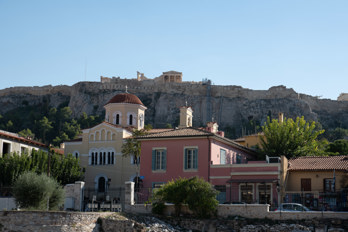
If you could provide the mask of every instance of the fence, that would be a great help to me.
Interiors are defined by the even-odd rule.
[[[348,189],[344,189],[336,192],[320,192],[316,191],[308,192],[310,191],[296,192],[286,192],[284,199],[284,203],[299,203],[307,207],[312,210],[335,211],[348,211]]]
[[[107,191],[103,192],[99,192],[93,188],[84,188],[83,195],[84,193],[84,211],[112,211],[121,212],[124,207],[124,199],[125,191],[124,187],[119,187],[115,188],[109,188]]]

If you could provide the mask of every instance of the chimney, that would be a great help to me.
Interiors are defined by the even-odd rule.
[[[284,113],[280,112],[278,115],[278,119],[279,123],[283,123]]]
[[[214,133],[217,133],[218,131],[218,124],[215,122],[208,122],[207,125],[207,131]]]
[[[192,127],[193,111],[191,107],[184,106],[180,108],[180,121],[179,128],[181,128]]]

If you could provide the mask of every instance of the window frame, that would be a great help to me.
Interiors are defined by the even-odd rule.
[[[167,148],[163,147],[154,147],[156,148],[152,148],[152,172],[166,172],[167,166]],[[158,161],[157,162],[158,153],[156,152],[161,152],[159,155],[160,160]],[[158,165],[160,166],[157,166]]]
[[[183,152],[183,168],[184,172],[187,172],[198,171],[198,146],[185,146]],[[189,158],[190,158],[188,153],[189,151],[193,151],[191,154],[192,157],[191,158],[189,162]],[[192,167],[189,167],[189,163],[190,165]]]

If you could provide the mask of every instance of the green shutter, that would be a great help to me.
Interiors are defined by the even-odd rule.
[[[187,149],[184,149],[184,169],[187,169],[187,159],[188,161],[187,154]]]
[[[156,150],[152,150],[152,170],[155,170],[155,165],[156,159],[155,161],[156,157]]]
[[[162,162],[162,166],[163,170],[166,170],[166,150],[164,150],[163,153]]]
[[[198,149],[194,149],[194,168],[197,169],[198,169]]]

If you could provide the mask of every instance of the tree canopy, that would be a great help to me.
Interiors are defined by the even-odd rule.
[[[18,155],[17,153],[4,155],[0,160],[0,186],[12,186],[13,184],[22,173],[27,172],[34,172],[38,174],[46,173],[48,172],[49,158],[47,152],[33,150],[30,154],[24,154]],[[59,154],[51,153],[50,156],[50,176],[57,180],[60,184],[64,185],[72,183],[76,181],[83,180],[84,176],[84,170],[82,170],[79,164],[79,160],[74,157],[70,154],[67,156],[63,156]]]
[[[304,117],[297,117],[295,121],[290,118],[285,118],[283,122],[279,122],[278,120],[274,119],[272,121],[268,118],[264,126],[262,126],[263,134],[265,136],[260,136],[261,142],[261,150],[263,155],[276,156],[280,156],[284,155],[288,158],[300,156],[315,155],[323,155],[324,151],[321,147],[321,145],[317,138],[320,134],[324,133],[324,130],[316,130],[316,124],[314,121],[310,123],[305,121]]]
[[[208,181],[207,183],[204,179],[197,177],[193,177],[189,179],[181,178],[170,181],[154,192],[153,204],[153,208],[156,213],[162,213],[159,211],[164,209],[164,202],[175,204],[175,212],[178,217],[181,212],[181,207],[183,204],[187,204],[189,208],[193,212],[195,216],[202,218],[206,218],[214,215],[216,211],[218,204],[216,197],[218,193]]]
[[[342,139],[338,139],[340,140],[335,140],[334,142],[329,144],[327,148],[327,152],[336,153],[334,154],[341,155],[348,155],[348,140]]]
[[[64,201],[65,191],[58,183],[54,178],[50,178],[45,174],[41,174],[39,175],[33,172],[26,172],[19,176],[19,177],[14,184],[14,188],[13,191],[15,199],[18,205],[22,208],[40,210],[45,210],[47,209],[52,210],[56,210],[63,205]]]

